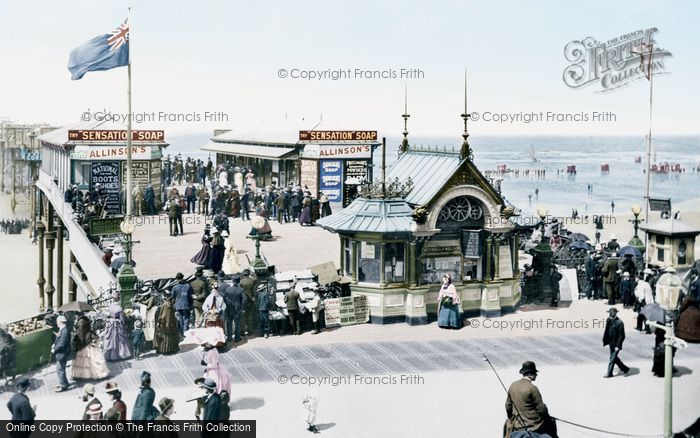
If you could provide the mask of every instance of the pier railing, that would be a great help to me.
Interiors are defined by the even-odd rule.
[[[53,180],[52,176],[41,170],[39,176],[37,186],[44,194],[53,206],[57,215],[59,216],[70,236],[69,246],[78,263],[79,267],[73,262],[70,266],[70,274],[84,293],[88,295],[93,295],[101,289],[106,290],[115,284],[115,278],[102,260],[102,254],[98,247],[92,243],[82,228],[73,218],[73,210],[70,204],[64,202],[64,194]]]

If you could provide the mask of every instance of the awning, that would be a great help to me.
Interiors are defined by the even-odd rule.
[[[237,156],[270,159],[279,159],[296,152],[296,148],[282,147],[275,147],[236,143],[223,143],[211,141],[200,148],[201,150]]]

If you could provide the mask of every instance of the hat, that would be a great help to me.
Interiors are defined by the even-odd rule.
[[[165,397],[160,400],[158,404],[161,411],[161,413],[164,413],[172,406],[175,400]]]
[[[203,384],[205,380],[205,378],[201,377],[194,379],[194,384],[199,385]]]
[[[215,381],[209,378],[206,378],[203,383],[203,385],[205,388],[213,390],[216,389],[216,385],[217,386]]]
[[[616,240],[617,238],[616,234],[612,233],[611,235],[610,233],[610,240]]]
[[[115,382],[107,382],[105,386],[105,390],[107,393],[119,391],[119,388],[117,383]]]
[[[136,320],[135,322],[134,320],[134,328],[142,328],[142,322],[140,320]]]
[[[644,274],[651,274],[649,275],[653,274],[653,271],[649,268],[645,268],[643,271]]]
[[[614,307],[611,307],[608,311],[608,313],[612,315],[616,315],[618,313],[618,309]]]
[[[94,395],[95,392],[95,388],[93,384],[89,383],[85,385],[84,385],[83,389],[85,394]]]
[[[534,362],[530,361],[526,361],[524,362],[523,362],[522,366],[519,372],[520,374],[524,375],[527,374],[536,373],[540,372],[536,369],[536,366]]]
[[[66,317],[63,315],[59,315],[56,320],[57,323],[66,323],[67,321]]]
[[[146,371],[143,371],[141,375],[141,381],[148,380],[146,379],[150,380],[151,376],[150,372]]]
[[[629,272],[625,271],[626,272],[623,272],[622,276],[624,277],[628,277],[630,276]]]
[[[28,377],[22,377],[20,378],[19,378],[16,384],[16,386],[20,391],[24,391],[28,389],[29,389],[31,383]]]

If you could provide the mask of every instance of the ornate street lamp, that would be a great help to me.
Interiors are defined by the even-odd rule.
[[[261,216],[256,215],[251,221],[251,225],[256,231],[256,235],[249,235],[248,237],[255,240],[256,252],[255,258],[252,264],[252,267],[257,274],[263,273],[267,271],[267,266],[264,260],[262,260],[260,253],[260,230],[264,227],[265,223],[265,219]]]
[[[135,286],[138,279],[132,265],[131,250],[134,243],[138,243],[131,240],[135,227],[133,223],[127,215],[120,225],[120,229],[125,236],[125,253],[126,261],[120,268],[117,277],[120,294],[120,306],[125,309],[130,306],[135,293]]]
[[[645,220],[643,219],[639,219],[639,215],[640,215],[642,211],[642,207],[638,205],[635,205],[630,208],[635,218],[628,221],[634,225],[634,235],[632,239],[628,243],[629,245],[634,247],[638,249],[642,255],[644,253],[646,248],[645,245],[638,236],[638,232],[639,224]]]
[[[536,274],[537,283],[539,291],[537,299],[544,302],[551,302],[553,292],[551,286],[550,269],[552,262],[553,253],[548,241],[545,236],[545,225],[549,210],[542,206],[537,208],[537,214],[541,220],[540,224],[541,228],[541,236],[540,243],[534,248],[533,264]]]
[[[687,344],[682,340],[674,336],[674,330],[673,317],[671,317],[678,308],[679,303],[679,299],[683,285],[681,278],[676,273],[675,268],[668,267],[658,280],[656,284],[656,297],[659,305],[664,311],[666,315],[665,321],[658,323],[649,321],[649,325],[665,331],[665,339],[664,344],[665,348],[664,381],[665,385],[664,412],[664,438],[670,438],[673,436],[672,429],[672,388],[673,366],[673,347],[684,348]]]

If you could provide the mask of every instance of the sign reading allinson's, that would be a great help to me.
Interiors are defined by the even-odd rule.
[[[109,141],[114,142],[127,140],[127,130],[68,130],[68,141]],[[165,140],[164,135],[164,131],[160,130],[132,130],[132,141],[156,141],[160,142]]]
[[[311,141],[315,142],[322,141],[377,141],[377,131],[299,131],[299,141]]]

